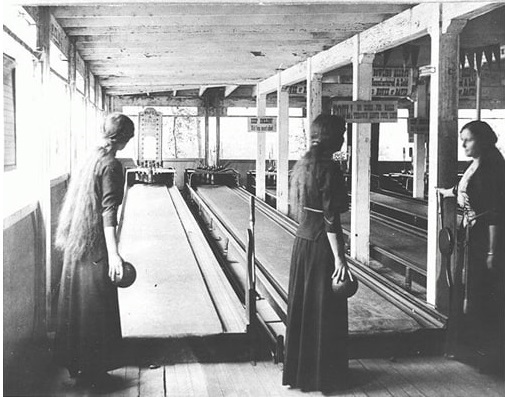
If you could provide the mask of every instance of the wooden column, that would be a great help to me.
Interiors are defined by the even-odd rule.
[[[216,118],[215,116],[216,128],[215,133],[216,135],[215,140],[216,138],[215,147],[215,165],[218,166],[220,162],[221,154],[221,144],[220,125],[220,121],[221,107],[217,107],[219,108],[216,108]]]
[[[281,74],[279,73],[278,87],[277,92],[277,110],[278,114],[277,119],[277,134],[278,138],[277,143],[278,147],[277,160],[277,181],[276,185],[277,199],[277,209],[287,215],[289,207],[289,174],[288,158],[289,152],[289,93],[281,84]]]
[[[266,186],[266,139],[266,132],[257,132],[256,135],[256,179],[255,183],[256,187],[255,193],[258,198],[264,201],[265,200]],[[258,94],[256,99],[257,113],[257,117],[261,117],[265,116],[266,110],[266,94]]]
[[[76,136],[75,131],[73,128],[73,118],[75,117],[73,113],[75,107],[74,100],[75,102],[76,82],[76,52],[75,39],[71,39],[69,47],[68,62],[69,89],[70,111],[69,125],[70,133],[70,174],[76,165],[77,158],[78,144],[78,140]]]
[[[476,120],[481,120],[481,116],[482,86],[481,71],[476,69]],[[478,68],[479,70],[480,68],[480,64]]]
[[[311,69],[311,58],[307,58],[307,112],[306,119],[307,121],[306,126],[307,136],[306,149],[308,150],[311,145],[311,126],[313,121],[318,115],[322,113],[322,74],[317,73],[313,73]]]
[[[429,32],[431,37],[431,66],[435,67],[435,72],[431,75],[430,90],[430,132],[429,157],[428,227],[427,272],[427,302],[433,304],[442,311],[446,311],[448,306],[448,289],[444,268],[447,264],[442,259],[438,249],[438,231],[441,226],[438,219],[437,195],[435,187],[451,187],[457,182],[458,111],[459,63],[459,34],[465,25],[466,20],[454,20],[443,24],[439,24],[440,16],[438,12],[434,17],[433,25]],[[444,199],[444,227],[450,227],[455,235],[456,227],[456,199]],[[456,249],[451,259],[452,263],[456,263]]]
[[[85,126],[86,142],[86,149],[91,147],[95,144],[96,140],[95,131],[91,131],[90,120],[90,114],[93,109],[90,96],[90,91],[91,83],[90,79],[89,74],[90,73],[88,64],[86,62],[85,66],[84,87],[84,98],[86,117],[85,121],[86,127]]]
[[[424,177],[426,169],[426,148],[427,136],[424,134],[414,134],[413,163],[413,197],[424,199]],[[414,118],[428,118],[427,84],[421,84],[417,86],[417,100],[414,106]]]
[[[204,164],[205,166],[209,166],[210,156],[210,146],[209,139],[210,135],[209,130],[210,132],[209,119],[209,104],[207,98],[205,98],[204,101],[204,107],[205,105],[204,112],[205,115],[204,120],[205,126],[204,130],[205,144]]]
[[[371,124],[360,123],[353,125],[352,150],[352,180],[351,184],[352,188],[351,203],[351,231],[350,242],[351,256],[364,264],[369,264],[370,218],[370,164],[371,142]],[[359,35],[355,35],[355,51],[353,61],[353,100],[370,100],[371,96],[373,69],[372,63],[374,58],[373,54],[362,54],[359,50]]]
[[[39,7],[39,19],[37,25],[37,48],[41,51],[40,66],[40,110],[39,128],[38,133],[40,141],[40,154],[39,167],[35,170],[38,174],[40,204],[42,219],[43,230],[42,235],[38,236],[39,240],[39,245],[42,249],[40,255],[40,265],[39,269],[45,269],[45,308],[44,306],[46,326],[50,326],[52,317],[51,304],[52,299],[51,282],[52,255],[51,208],[51,172],[50,168],[51,142],[50,114],[49,110],[50,104],[49,86],[50,74],[50,49],[51,27],[51,15],[49,11],[49,7]]]

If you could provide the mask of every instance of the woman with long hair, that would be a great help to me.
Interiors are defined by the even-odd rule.
[[[437,190],[445,197],[455,197],[463,212],[459,243],[457,277],[455,277],[453,300],[455,307],[451,309],[454,317],[449,319],[448,338],[449,354],[461,357],[467,356],[466,351],[470,350],[470,355],[477,353],[481,370],[499,372],[503,377],[505,366],[505,197],[505,159],[496,146],[497,136],[489,125],[482,121],[472,121],[463,126],[460,132],[460,137],[466,156],[473,158],[458,185],[453,188]]]
[[[60,215],[55,242],[56,247],[63,252],[64,262],[60,286],[55,344],[55,357],[57,362],[68,369],[70,376],[86,383],[95,384],[107,379],[106,371],[114,367],[113,361],[121,336],[117,288],[112,282],[115,277],[122,277],[122,259],[119,254],[116,236],[117,210],[123,199],[124,177],[121,163],[115,157],[117,151],[123,149],[134,134],[134,125],[131,119],[121,113],[112,113],[106,117],[103,126],[103,143],[92,151],[78,172],[72,176]]]
[[[312,145],[308,151],[295,165],[291,180],[292,210],[300,215],[300,224],[297,231],[292,254],[288,298],[288,305],[283,384],[306,391],[325,391],[345,382],[347,375],[348,363],[347,346],[348,324],[347,299],[333,296],[331,286],[333,277],[342,280],[350,275],[345,257],[345,247],[339,214],[348,210],[348,198],[344,178],[338,163],[333,160],[333,153],[340,149],[344,141],[343,135],[346,129],[346,122],[342,117],[327,115],[319,115],[313,122],[311,130]]]

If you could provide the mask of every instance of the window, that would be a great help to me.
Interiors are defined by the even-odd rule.
[[[69,172],[69,165],[70,141],[69,134],[70,118],[67,110],[69,102],[68,87],[66,82],[57,74],[51,71],[47,86],[50,100],[52,105],[49,110],[51,115],[50,118],[51,122],[50,127],[50,155],[49,160],[51,177],[56,178]]]
[[[380,123],[379,130],[380,130],[379,147],[379,161],[410,161],[409,150],[413,144],[409,142],[408,125],[408,118],[409,114],[408,109],[398,109],[398,121],[395,123]]]
[[[228,117],[221,117],[221,159],[255,159],[257,147],[256,142],[256,134],[248,131],[248,117],[256,116],[257,112],[257,108],[235,108],[229,107],[227,110]],[[289,108],[289,160],[297,160],[306,152],[306,120],[303,116],[303,108]],[[266,160],[275,160],[277,157],[277,143],[278,137],[277,132],[268,132],[266,135]],[[265,112],[267,116],[277,116],[277,108],[268,107]]]
[[[14,59],[4,54],[3,59],[3,74],[4,96],[4,171],[12,170],[16,168],[16,125],[15,86],[15,69],[16,63]]]
[[[205,124],[204,117],[198,117],[198,108],[194,107],[158,106],[148,106],[163,114],[163,119],[162,132],[162,160],[178,159],[201,158],[204,156],[205,143]],[[140,128],[138,124],[138,114],[146,109],[145,107],[137,106],[123,106],[122,112],[130,117],[134,122],[136,139],[130,146],[125,148],[124,153],[128,153],[135,154],[134,158],[137,158],[138,148],[135,147],[141,134]],[[210,124],[215,124],[215,121],[209,120]]]
[[[203,157],[204,147],[204,118],[187,115],[181,108],[179,116],[164,116],[163,119],[162,155],[163,159],[176,158],[199,158]]]

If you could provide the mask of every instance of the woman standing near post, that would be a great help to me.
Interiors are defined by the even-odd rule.
[[[112,282],[116,276],[122,277],[122,259],[118,251],[116,236],[117,210],[123,199],[124,177],[121,164],[115,157],[117,151],[123,149],[134,134],[134,125],[131,119],[121,113],[112,113],[105,118],[103,129],[103,144],[92,151],[77,174],[72,176],[60,216],[56,239],[56,247],[63,251],[64,259],[59,295],[57,324],[55,343],[55,357],[58,363],[66,367],[72,377],[77,377],[78,381],[92,385],[99,384],[107,379],[106,371],[113,368],[113,361],[121,336],[117,288]]]
[[[481,370],[504,373],[505,337],[505,160],[495,145],[498,137],[487,123],[480,121],[472,121],[461,129],[460,136],[465,154],[473,159],[458,185],[451,189],[438,189],[444,197],[456,196],[459,206],[465,209],[461,229],[468,233],[460,233],[460,239],[466,235],[467,241],[460,241],[458,256],[463,279],[458,278],[455,284],[456,293],[457,316],[455,328],[461,337],[456,343],[465,345],[477,351],[480,357]],[[461,355],[457,350],[451,354]]]
[[[291,183],[291,197],[296,203],[293,209],[301,214],[300,226],[297,231],[292,254],[289,285],[287,323],[283,377],[283,384],[306,391],[318,390],[323,391],[345,382],[348,368],[347,344],[348,326],[347,298],[337,298],[332,293],[332,278],[352,277],[349,272],[345,257],[345,246],[340,221],[340,213],[348,210],[348,202],[347,191],[342,173],[338,164],[332,160],[332,154],[340,149],[344,141],[343,135],[346,129],[345,119],[337,116],[319,115],[313,122],[311,130],[312,145],[308,152],[298,161],[294,168]]]

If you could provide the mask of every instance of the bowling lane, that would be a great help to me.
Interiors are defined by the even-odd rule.
[[[356,296],[349,300],[349,329],[351,334],[367,334],[417,330],[422,328],[415,320],[397,307],[362,284]],[[268,269],[286,292],[288,288],[290,259],[294,236],[278,225],[262,212],[256,210],[256,254],[259,261]],[[201,198],[214,210],[216,215],[245,244],[249,217],[249,209],[248,202],[237,195],[230,188],[223,186],[202,185],[198,187],[197,191]]]
[[[397,256],[402,258],[423,272],[426,272],[426,240],[385,224],[371,218],[370,223],[370,243],[375,246],[393,253]],[[346,231],[350,233],[350,212],[341,215],[342,228]]]
[[[137,270],[137,280],[130,288],[119,288],[119,300],[123,337],[169,337],[185,335],[196,335],[213,334],[222,332],[222,326],[209,295],[194,255],[174,205],[166,187],[150,185],[134,185],[128,191],[125,206],[120,241],[120,251],[124,259],[133,263]]]
[[[370,219],[370,241],[372,245],[381,248],[390,252],[410,263],[424,274],[426,271],[426,264],[427,258],[426,254],[427,244],[426,239],[423,239],[374,219]],[[386,205],[396,210],[400,210],[405,212],[422,218],[426,218],[427,207],[424,203],[404,200],[372,192],[371,193],[371,200],[382,205]],[[345,212],[341,217],[342,227],[345,232],[350,233],[350,212]],[[267,192],[275,196],[275,189],[267,189]]]
[[[403,199],[375,192],[370,192],[370,198],[372,202],[388,207],[397,211],[401,211],[406,213],[410,215],[414,215],[418,217],[426,219],[427,215],[428,207],[426,202],[422,200],[410,199]]]

